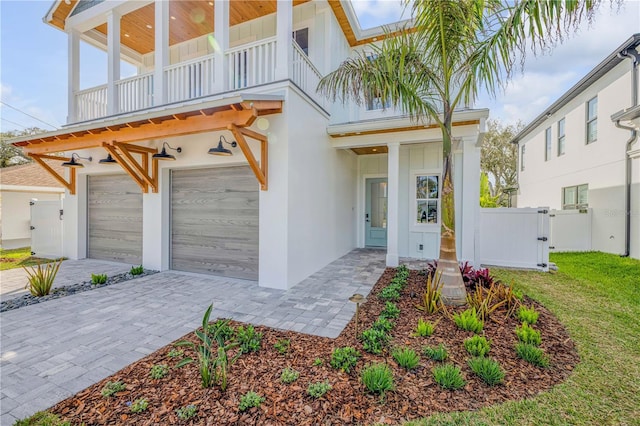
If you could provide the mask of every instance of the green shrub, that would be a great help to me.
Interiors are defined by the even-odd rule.
[[[242,326],[238,326],[236,330],[236,340],[239,345],[239,352],[243,354],[253,352],[259,351],[261,344],[262,337],[262,333],[258,333],[252,325],[247,325],[246,327]]]
[[[114,395],[119,392],[123,391],[126,389],[126,385],[121,381],[116,381],[114,382],[108,381],[102,389],[100,394],[104,397],[110,397]]]
[[[390,302],[386,302],[385,307],[382,312],[381,311],[380,317],[387,319],[394,319],[398,318],[400,314],[400,310],[395,303]]]
[[[472,371],[481,378],[484,382],[490,386],[493,386],[502,383],[505,375],[498,362],[489,358],[481,357],[476,357],[468,360],[468,364]]]
[[[362,332],[361,337],[364,351],[374,354],[380,354],[385,346],[386,346],[390,339],[389,334],[377,329],[371,328]]]
[[[177,415],[180,420],[188,420],[192,418],[196,415],[197,411],[198,410],[196,406],[192,404],[189,405],[185,406],[184,406],[177,409],[176,412]]]
[[[548,367],[550,363],[548,357],[541,348],[530,344],[519,342],[515,347],[518,357],[534,365],[541,367]]]
[[[27,418],[20,420],[16,420],[13,424],[13,426],[71,426],[71,423],[67,421],[62,421],[58,415],[45,411],[40,411]]]
[[[402,348],[396,348],[392,351],[392,355],[394,359],[399,365],[407,370],[411,370],[419,365],[420,357],[414,350],[408,347]]]
[[[333,387],[326,381],[324,382],[319,382],[313,383],[308,386],[307,393],[314,398],[319,398],[326,394]]]
[[[393,373],[387,364],[380,363],[382,364],[375,364],[369,365],[362,370],[361,375],[361,380],[369,392],[384,395],[385,392],[394,389]]]
[[[490,344],[485,337],[476,335],[471,337],[464,340],[464,346],[467,351],[471,356],[478,357],[482,357],[486,355],[490,350]]]
[[[179,349],[173,349],[166,355],[171,358],[181,357],[184,355],[184,351]]]
[[[216,340],[220,339],[220,341],[225,342],[229,341],[233,338],[235,334],[235,330],[229,325],[230,319],[219,319],[212,323],[207,325],[207,333],[211,338]]]
[[[355,348],[351,347],[343,347],[334,349],[331,356],[330,364],[333,368],[342,370],[347,373],[357,364],[358,358],[362,355]]]
[[[410,274],[410,272],[407,266],[403,264],[397,267],[396,270],[395,278],[398,278],[402,280],[407,280]]]
[[[323,360],[320,358],[315,358],[313,364],[313,366],[319,366],[323,365]]]
[[[289,384],[295,381],[299,378],[300,373],[294,369],[290,367],[288,367],[284,369],[283,370],[280,377],[281,381],[286,384]]]
[[[91,283],[94,285],[100,285],[106,283],[107,279],[108,279],[107,274],[91,274]]]
[[[28,269],[27,267],[23,267],[28,276],[28,283],[24,288],[29,290],[31,295],[37,297],[45,296],[49,294],[55,278],[63,260],[61,259],[57,262],[48,263],[44,266],[38,263],[36,266],[32,266]]]
[[[130,411],[133,413],[138,413],[146,411],[148,407],[148,401],[144,398],[140,398],[136,400],[130,405]]]
[[[528,323],[524,322],[521,327],[516,327],[515,331],[518,338],[522,343],[531,344],[537,346],[541,345],[541,337],[540,332],[532,328]]]
[[[240,397],[239,410],[241,412],[245,411],[250,408],[259,407],[265,398],[260,396],[260,395],[253,391],[250,391]]]
[[[373,324],[371,328],[375,329],[380,330],[387,333],[393,329],[394,325],[394,323],[388,319],[387,318],[379,317]]]
[[[150,371],[150,377],[153,379],[161,379],[168,375],[169,370],[167,365],[153,365]]]
[[[423,353],[428,357],[436,361],[444,361],[448,356],[447,350],[444,344],[442,343],[435,347],[425,346],[423,348]]]
[[[462,375],[460,368],[451,364],[446,364],[444,365],[438,366],[433,369],[433,373],[434,379],[442,388],[450,390],[456,390],[462,388],[466,383]]]
[[[290,340],[288,339],[280,339],[274,344],[274,348],[282,355],[286,354],[289,350],[290,346]]]
[[[482,331],[484,323],[478,318],[475,308],[471,308],[466,310],[459,314],[454,314],[453,319],[456,325],[461,329],[467,331],[471,331],[475,333],[479,333]]]
[[[383,300],[395,301],[399,300],[400,296],[400,293],[399,288],[393,285],[390,285],[382,289],[378,295],[379,298]]]
[[[532,305],[530,308],[521,305],[517,315],[519,320],[525,323],[532,325],[536,324],[537,320],[538,320],[539,314]]]
[[[138,265],[140,266],[133,266],[130,270],[131,275],[135,275],[134,276],[143,274],[144,273],[144,269],[142,265]]]
[[[423,337],[427,337],[432,335],[434,331],[435,327],[435,324],[428,321],[423,320],[422,318],[419,318],[415,333],[413,334],[416,336]]]

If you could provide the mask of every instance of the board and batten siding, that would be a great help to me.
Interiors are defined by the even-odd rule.
[[[201,169],[173,170],[171,174],[171,269],[252,280],[258,280],[259,198],[258,183],[249,166],[235,166]]]
[[[88,195],[87,200],[88,228],[87,233],[88,239],[87,258],[122,262],[132,264],[142,264],[142,213],[143,203],[141,189],[128,175],[120,174],[118,175],[100,175],[88,176]]]

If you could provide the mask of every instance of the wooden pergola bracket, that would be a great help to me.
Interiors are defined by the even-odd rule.
[[[103,146],[114,159],[141,188],[143,193],[147,193],[150,186],[153,193],[158,193],[158,160],[151,157],[152,169],[149,174],[149,156],[158,152],[155,148],[150,148],[117,142],[103,143]],[[136,160],[132,154],[137,154],[141,155],[141,163]]]
[[[32,158],[49,173],[69,191],[71,195],[75,195],[76,191],[76,168],[70,168],[70,180],[68,181],[62,176],[59,174],[44,161],[44,159],[47,159],[59,161],[70,161],[72,158],[50,155],[46,155],[30,154],[31,159]]]
[[[246,128],[239,127],[233,124],[229,124],[227,127],[233,134],[244,155],[260,184],[261,190],[266,191],[268,188],[268,145],[266,136]],[[253,154],[244,136],[260,141],[261,145],[261,160],[259,165]]]

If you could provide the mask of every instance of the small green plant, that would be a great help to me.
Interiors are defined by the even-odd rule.
[[[252,325],[245,326],[247,327],[241,326],[237,327],[236,332],[236,339],[239,344],[239,351],[244,354],[246,353],[255,352],[259,351],[261,344],[262,337],[262,333],[258,333]]]
[[[278,351],[279,354],[284,355],[289,351],[290,347],[290,340],[288,339],[280,339],[274,344],[274,348]]]
[[[527,323],[523,322],[521,327],[516,327],[515,331],[518,338],[522,343],[531,344],[538,347],[541,343],[541,336],[540,332],[534,329]]]
[[[409,276],[410,272],[407,266],[403,264],[396,268],[396,273],[395,278],[400,278],[398,279],[406,280]]]
[[[307,389],[307,393],[314,398],[319,398],[326,394],[332,387],[327,380],[323,382],[318,382],[310,384]]]
[[[153,379],[161,379],[167,376],[169,369],[167,365],[163,365],[160,364],[152,366],[152,367],[150,371],[150,377]]]
[[[294,369],[290,367],[288,367],[284,369],[283,370],[280,377],[281,381],[286,384],[289,384],[295,381],[299,378],[300,373]]]
[[[107,279],[107,274],[91,274],[91,284],[94,285],[100,285],[106,283]]]
[[[148,407],[148,401],[144,398],[138,398],[140,399],[136,399],[133,403],[130,403],[130,411],[133,413],[138,413],[146,411]]]
[[[323,360],[320,358],[315,358],[313,364],[313,366],[319,366],[323,365]]]
[[[213,339],[215,335],[224,342],[230,341],[234,337],[236,333],[234,329],[229,324],[230,319],[219,319],[212,323],[207,325],[207,332]]]
[[[432,335],[435,329],[436,324],[426,321],[419,317],[418,322],[414,336],[424,337],[428,337]]]
[[[386,302],[385,307],[382,311],[380,315],[381,318],[389,319],[393,319],[398,318],[400,314],[400,310],[395,303],[390,302]]]
[[[476,335],[471,337],[464,340],[464,346],[467,351],[471,356],[478,357],[482,357],[486,355],[490,350],[490,344],[485,337]]]
[[[380,394],[384,397],[385,392],[394,389],[393,374],[388,364],[380,363],[378,364],[372,364],[365,367],[361,373],[361,379],[367,390],[372,393]]]
[[[371,328],[383,331],[384,332],[388,332],[392,330],[394,326],[394,323],[388,319],[386,318],[380,317],[373,323]]]
[[[402,348],[397,348],[392,351],[392,355],[394,359],[399,365],[407,370],[410,370],[418,366],[420,361],[420,356],[412,349],[408,347]]]
[[[543,367],[548,367],[550,364],[549,359],[542,349],[538,347],[531,344],[519,342],[516,345],[515,349],[518,357],[536,366]]]
[[[364,350],[369,353],[376,354],[380,354],[385,346],[386,346],[390,339],[389,334],[377,329],[371,328],[366,330],[361,334],[361,338]]]
[[[392,301],[396,301],[400,299],[400,294],[399,287],[397,287],[393,285],[389,285],[381,290],[378,296],[380,299],[385,300]]]
[[[480,356],[468,360],[468,364],[472,371],[484,381],[488,386],[493,386],[502,383],[505,375],[498,362],[494,360]]]
[[[517,316],[519,320],[525,323],[532,325],[536,324],[537,320],[538,320],[539,314],[532,305],[530,308],[525,306],[520,306]]]
[[[114,382],[108,381],[102,389],[100,394],[104,397],[110,397],[114,395],[119,392],[123,391],[126,389],[126,385],[121,381],[116,381]]]
[[[434,274],[428,274],[424,292],[422,296],[422,303],[416,306],[416,308],[429,314],[436,313],[442,308],[441,291],[442,286],[440,278],[441,274],[438,272]]]
[[[342,370],[347,373],[357,364],[358,358],[362,355],[355,348],[351,347],[343,347],[334,349],[331,356],[330,364],[333,368]]]
[[[132,266],[132,268],[130,270],[130,274],[136,276],[136,275],[140,275],[144,273],[144,269],[142,265],[138,265],[140,266]]]
[[[436,361],[444,361],[448,357],[448,353],[445,345],[442,343],[435,347],[425,346],[423,348],[423,353],[428,357]]]
[[[471,308],[466,310],[459,314],[454,314],[453,319],[456,325],[461,329],[467,331],[471,331],[475,333],[479,333],[482,331],[484,323],[478,317],[475,308]]]
[[[197,410],[198,410],[196,406],[192,404],[189,405],[181,407],[176,410],[176,414],[180,420],[188,420],[192,418],[197,414]]]
[[[45,296],[49,294],[55,278],[63,260],[61,259],[56,262],[48,263],[44,266],[39,263],[36,265],[29,268],[23,267],[28,276],[28,283],[24,288],[29,290],[32,296],[39,297]]]
[[[184,355],[184,351],[179,349],[172,349],[172,350],[168,352],[167,356],[171,358],[174,358],[181,357]]]
[[[433,369],[433,373],[434,379],[442,388],[450,390],[456,390],[462,388],[466,383],[462,375],[460,368],[451,364],[446,364],[444,365],[438,366]]]
[[[47,411],[40,411],[27,418],[20,420],[16,420],[13,424],[13,426],[71,426],[71,423],[67,421],[62,421],[58,415],[51,413]]]
[[[250,408],[259,407],[265,398],[260,396],[260,395],[253,391],[250,391],[240,397],[239,410],[241,412],[245,411]]]

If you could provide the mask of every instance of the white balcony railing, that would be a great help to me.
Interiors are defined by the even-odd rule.
[[[207,56],[165,67],[165,73],[167,92],[167,102],[169,103],[181,101],[214,94],[215,92],[214,84],[215,80],[214,63],[214,55]]]
[[[322,77],[320,73],[310,60],[308,56],[299,46],[297,42],[293,39],[292,44],[293,53],[292,72],[292,79],[294,83],[321,106],[326,109],[326,102],[325,98],[317,94],[316,89],[320,80]]]
[[[83,121],[103,117],[107,115],[107,84],[79,91],[75,93],[76,103],[76,121]]]
[[[115,83],[119,101],[119,112],[129,112],[144,109],[153,106],[153,73],[148,73],[120,80]]]
[[[275,78],[276,54],[276,37],[270,38],[229,50],[225,53],[229,67],[228,75],[227,90],[235,90],[267,83],[273,82]]]

